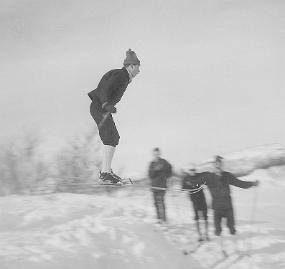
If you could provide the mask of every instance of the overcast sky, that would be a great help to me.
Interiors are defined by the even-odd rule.
[[[86,93],[96,87],[102,75],[111,69],[121,68],[127,48],[135,50],[141,62],[141,72],[129,86],[119,105],[115,119],[121,138],[114,162],[115,167],[126,166],[128,170],[144,170],[151,157],[150,150],[156,146],[161,147],[165,158],[178,165],[191,161],[198,162],[217,154],[221,154],[249,147],[273,143],[285,144],[285,75],[285,2],[281,0],[187,0],[183,1],[157,0],[146,1],[46,0],[0,0],[0,72],[1,84],[0,95],[1,141],[12,135],[16,136],[24,130],[35,130],[45,137],[46,152],[54,150],[65,140],[75,135],[82,135],[95,126],[89,112],[90,101]]]

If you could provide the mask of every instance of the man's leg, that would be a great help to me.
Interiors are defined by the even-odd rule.
[[[205,232],[206,240],[209,241],[210,241],[209,233],[208,230],[209,230],[208,227],[208,219],[203,220],[205,221]]]
[[[155,209],[156,211],[157,218],[160,222],[160,216],[159,207],[158,196],[157,191],[153,190],[152,193],[153,191],[153,196]]]
[[[120,137],[113,119],[112,115],[110,115],[103,125],[99,131],[99,134],[102,141],[104,145],[103,149],[102,172],[106,173],[110,173],[111,171],[111,167],[114,154],[117,146],[119,142]]]
[[[119,179],[115,177],[111,172],[111,168],[112,162],[116,147],[118,145],[120,137],[118,132],[114,121],[112,115],[107,118],[102,126],[100,126],[100,123],[104,117],[104,113],[98,100],[94,100],[91,104],[90,108],[90,112],[97,125],[99,129],[99,135],[102,141],[103,145],[103,154],[101,171],[100,178],[104,181],[110,181],[115,183],[119,181]]]
[[[214,210],[214,218],[215,230],[215,234],[218,238],[218,239],[220,246],[222,252],[224,256],[227,256],[227,254],[225,250],[223,237],[221,235],[222,230],[221,226],[222,216],[223,216],[221,211],[219,210]]]
[[[108,145],[104,145],[103,148],[103,154],[102,167],[101,172],[104,173],[110,173],[111,171],[111,166],[112,162],[116,147]]]
[[[207,210],[207,206],[203,211],[203,215],[205,227],[205,237],[207,241],[210,241],[208,229],[208,219]]]
[[[233,243],[234,245],[235,251],[239,253],[240,251],[238,245],[239,242],[238,237],[236,234],[235,223],[234,214],[233,209],[229,209],[227,212],[227,217],[226,215],[227,221],[227,227],[228,227],[233,239]]]
[[[161,191],[160,192],[160,208],[161,213],[160,215],[162,220],[165,222],[167,221],[166,214],[165,201],[164,199],[165,195],[165,191],[163,190]]]
[[[194,205],[194,212],[195,216],[194,217],[196,228],[198,235],[198,240],[199,242],[203,241],[202,235],[200,227],[199,217],[199,213],[197,209],[196,209]]]
[[[163,210],[162,199],[161,190],[157,190],[157,203],[158,211],[159,219],[162,220],[163,220]]]
[[[200,225],[199,219],[197,220],[196,220],[195,224],[196,222],[196,229],[199,237],[198,240],[199,242],[203,241],[202,232],[201,234]]]

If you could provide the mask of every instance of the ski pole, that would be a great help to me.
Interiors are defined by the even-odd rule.
[[[111,114],[110,112],[106,112],[103,116],[103,117],[99,124],[98,125],[98,129],[100,130],[108,118]]]
[[[255,219],[255,215],[257,206],[258,192],[258,188],[257,186],[255,190],[254,190],[252,206],[250,219],[250,223],[251,229],[252,229]],[[248,255],[251,256],[253,249],[254,245],[253,247],[253,232],[251,232],[251,240],[249,241],[250,245],[249,243],[249,248]]]

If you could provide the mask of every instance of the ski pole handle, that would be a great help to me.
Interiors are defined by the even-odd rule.
[[[100,130],[108,118],[111,114],[110,112],[106,112],[103,116],[103,117],[99,124],[98,125],[98,129]]]

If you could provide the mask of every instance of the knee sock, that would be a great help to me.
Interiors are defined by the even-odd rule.
[[[116,148],[113,146],[108,145],[104,145],[103,152],[103,156],[102,167],[101,172],[108,172],[108,174],[111,170],[111,166],[113,158],[115,151]]]

